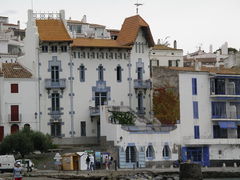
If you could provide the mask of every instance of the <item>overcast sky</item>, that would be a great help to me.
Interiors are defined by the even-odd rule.
[[[145,4],[139,8],[139,13],[150,26],[155,41],[156,43],[158,38],[163,39],[168,36],[169,36],[168,40],[172,46],[174,40],[178,41],[178,48],[184,49],[184,53],[195,51],[199,45],[206,51],[210,50],[208,45],[212,44],[214,50],[220,47],[223,43],[227,41],[230,47],[233,47],[239,50],[240,48],[240,0],[139,0],[139,3]],[[19,19],[21,22],[21,28],[24,28],[27,20],[27,10],[31,9],[32,5],[31,1],[33,1],[33,10],[36,11],[55,12],[64,8],[67,20],[69,17],[80,21],[83,15],[87,15],[87,21],[90,23],[102,24],[111,29],[120,29],[125,18],[136,14],[136,9],[134,5],[138,0],[0,0],[0,16],[8,16],[10,23],[16,23]]]

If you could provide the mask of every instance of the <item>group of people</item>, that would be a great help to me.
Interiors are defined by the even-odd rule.
[[[89,170],[93,171],[95,167],[94,162],[94,158],[92,154],[91,154],[87,156],[86,161],[87,166],[87,170]],[[108,170],[110,169],[111,164],[113,164],[113,157],[111,156],[105,156],[105,158],[103,160],[103,164],[105,165],[105,169]]]

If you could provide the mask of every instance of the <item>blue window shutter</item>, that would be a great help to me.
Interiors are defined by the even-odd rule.
[[[200,138],[199,127],[200,126],[194,126],[194,137],[195,139],[199,139]]]
[[[207,146],[205,147],[203,147],[203,166],[210,166],[209,155],[209,147]]]
[[[192,95],[197,95],[197,79],[196,78],[192,78]]]
[[[194,119],[198,119],[199,118],[198,107],[198,102],[197,101],[193,101],[193,117]]]

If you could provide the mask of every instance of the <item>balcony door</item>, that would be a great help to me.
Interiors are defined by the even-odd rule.
[[[59,66],[51,66],[51,78],[52,82],[59,82]]]
[[[142,80],[143,78],[143,68],[142,67],[138,67],[137,70],[137,78],[138,80]]]
[[[107,104],[107,92],[95,92],[95,107],[98,107],[100,104],[103,105]]]
[[[11,121],[19,121],[19,106],[17,105],[11,105]]]

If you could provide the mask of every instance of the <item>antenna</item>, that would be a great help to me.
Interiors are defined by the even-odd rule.
[[[133,4],[136,6],[136,14],[138,14],[138,7],[144,4],[140,3],[139,2],[138,4],[138,0],[137,1],[137,3]]]

